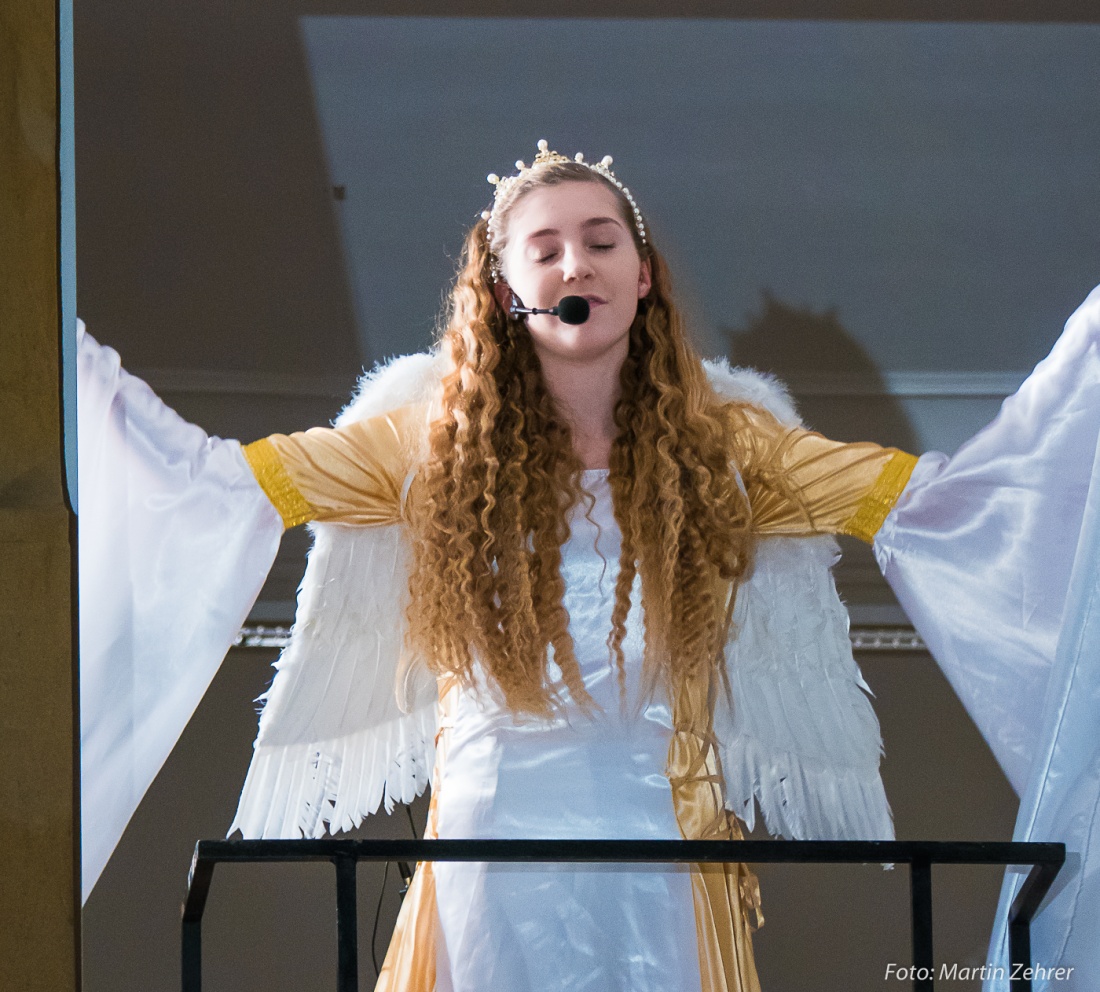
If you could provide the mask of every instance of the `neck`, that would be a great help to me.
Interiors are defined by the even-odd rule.
[[[605,468],[609,465],[610,451],[617,432],[613,416],[615,406],[621,394],[620,372],[627,353],[628,340],[624,338],[621,344],[596,358],[575,359],[557,354],[539,354],[544,383],[570,427],[575,451],[586,469]]]

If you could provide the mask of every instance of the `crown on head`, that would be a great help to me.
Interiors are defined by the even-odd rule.
[[[647,243],[646,227],[642,215],[629,190],[611,171],[613,160],[609,154],[596,163],[585,162],[583,153],[579,152],[571,159],[555,151],[550,151],[546,139],[540,139],[537,144],[538,152],[530,167],[520,160],[515,163],[517,174],[503,178],[494,173],[487,175],[487,181],[494,186],[494,206],[480,215],[487,221],[490,247],[494,245],[498,232],[493,222],[497,205],[507,198],[510,191],[517,182],[538,169],[550,165],[573,162],[584,166],[605,178],[621,191],[632,208],[636,230],[643,244]],[[493,269],[499,275],[499,263]]]

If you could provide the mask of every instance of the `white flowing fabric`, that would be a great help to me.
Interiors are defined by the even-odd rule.
[[[1015,841],[1064,841],[1068,858],[1054,889],[1053,896],[1032,925],[1032,960],[1047,971],[1036,974],[1035,990],[1051,988],[1073,992],[1095,989],[1100,971],[1100,745],[1100,452],[1098,448],[1081,540],[1073,572],[1062,631],[1046,696],[1040,734],[1040,746],[1016,824]],[[1007,916],[1023,876],[1016,873],[1006,874],[991,945],[991,959],[1002,968],[986,986],[987,992],[1008,992],[1007,961]],[[1068,977],[1052,976],[1049,969],[1074,968]]]
[[[137,806],[181,734],[257,596],[277,550],[283,529],[280,518],[255,480],[237,442],[211,438],[166,407],[143,382],[122,370],[117,353],[97,344],[78,321],[78,396],[82,875],[83,897],[87,898]]]
[[[883,572],[1023,800],[1016,839],[1065,841],[1070,856],[1058,892],[1034,926],[1032,957],[1044,967],[1074,966],[1076,978],[1058,989],[1093,988],[1100,973],[1100,848],[1094,844],[1100,800],[1100,623],[1096,583],[1100,568],[1096,518],[1100,487],[1096,463],[1100,433],[1100,286],[1071,317],[1060,340],[1015,395],[1006,400],[998,417],[949,459],[936,453],[922,457],[906,490],[876,538],[875,551]],[[992,949],[993,961],[1001,961],[1006,905],[1017,880],[1011,874],[1004,890]],[[988,987],[1008,988],[1007,980]]]
[[[673,723],[668,702],[657,700],[637,714],[635,705],[620,706],[617,676],[606,640],[610,629],[620,545],[606,470],[588,470],[582,481],[595,500],[590,512],[580,503],[573,509],[571,536],[561,550],[569,630],[586,685],[602,711],[589,719],[571,705],[555,719],[518,721],[489,691],[460,691],[448,735],[438,799],[439,836],[457,838],[680,838],[666,767]],[[487,989],[527,992],[687,992],[700,987],[698,949],[691,881],[687,866],[503,865],[436,863],[434,869],[442,937],[437,965],[437,992],[482,992]],[[624,646],[628,692],[638,692],[643,649],[641,583],[636,577]]]

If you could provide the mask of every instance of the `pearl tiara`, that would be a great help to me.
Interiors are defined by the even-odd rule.
[[[642,215],[629,190],[611,171],[613,159],[609,154],[596,163],[585,162],[583,153],[578,152],[572,159],[548,148],[548,142],[541,138],[537,144],[538,152],[530,167],[520,160],[515,163],[517,174],[503,178],[494,173],[487,175],[487,181],[494,186],[494,201],[491,209],[483,211],[481,215],[488,223],[489,244],[492,248],[497,239],[498,232],[494,224],[494,215],[496,208],[508,195],[517,182],[539,168],[551,165],[573,162],[584,166],[611,182],[625,197],[632,209],[637,233],[642,243],[647,244],[646,228]]]

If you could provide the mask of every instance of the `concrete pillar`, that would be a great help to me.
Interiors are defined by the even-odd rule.
[[[79,986],[79,940],[77,754],[75,651],[75,525],[66,497],[61,404],[61,324],[59,136],[59,28],[68,12],[50,0],[5,0],[0,6],[0,988],[24,992],[76,990]]]

